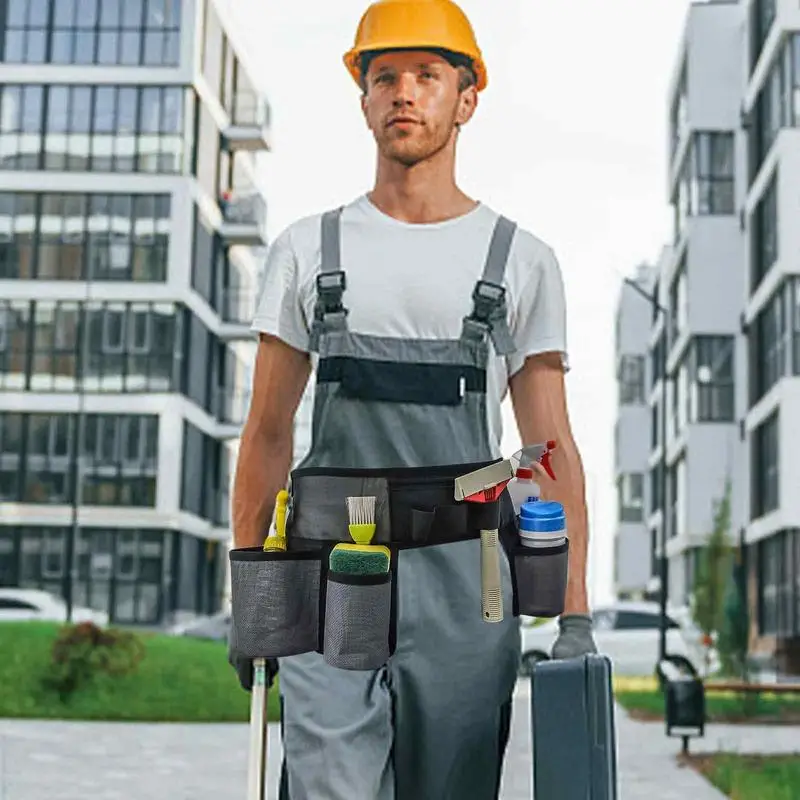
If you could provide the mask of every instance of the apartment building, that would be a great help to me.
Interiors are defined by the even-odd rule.
[[[3,0],[0,4],[0,585],[39,587],[108,613],[116,623],[159,625],[181,615],[216,611],[222,599],[229,538],[229,479],[239,427],[247,407],[253,346],[250,332],[259,256],[265,244],[266,203],[257,183],[257,159],[269,149],[269,105],[253,83],[213,0]]]
[[[732,539],[742,524],[745,492],[738,422],[743,411],[736,388],[745,382],[740,315],[744,284],[744,239],[739,220],[739,194],[744,178],[744,143],[740,122],[741,98],[741,10],[737,2],[710,2],[690,6],[668,93],[668,200],[675,217],[669,257],[662,262],[658,282],[659,305],[650,340],[654,381],[651,392],[651,529],[661,538],[660,526],[665,525],[669,602],[676,604],[688,603],[696,575],[697,551],[713,529],[714,507],[730,485],[732,504]],[[667,387],[661,385],[662,367]]]
[[[747,136],[747,172],[742,177],[745,194],[741,216],[746,235],[742,325],[746,335],[748,369],[742,430],[749,477],[749,497],[745,536],[748,553],[748,575],[753,653],[770,658],[780,670],[800,672],[800,491],[800,464],[795,447],[794,425],[800,425],[800,228],[800,47],[800,6],[789,0],[749,0],[743,3],[742,81],[743,85],[742,119]]]
[[[614,585],[617,597],[640,598],[646,596],[655,571],[652,557],[653,551],[650,533],[646,523],[646,480],[649,451],[649,409],[647,403],[647,345],[652,322],[651,305],[647,300],[655,284],[656,268],[642,263],[629,283],[623,283],[618,299],[615,317],[615,352],[618,414],[615,424],[615,480],[617,491],[617,525],[615,534]]]

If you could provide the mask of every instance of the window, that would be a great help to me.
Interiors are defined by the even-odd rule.
[[[44,63],[46,59],[46,47],[50,0],[8,0],[6,7],[6,23],[3,47],[3,60],[12,63]]]
[[[688,285],[686,266],[686,257],[685,254],[670,287],[669,314],[669,348],[673,346],[688,325]]]
[[[787,36],[783,43],[779,46],[777,54],[771,65],[766,79],[755,101],[748,127],[748,142],[749,176],[751,183],[756,179],[774,144],[781,130],[790,127],[800,127],[800,33],[794,33]]]
[[[787,281],[787,289],[789,308],[788,312],[789,316],[789,324],[791,332],[791,343],[792,375],[800,375],[800,278],[792,277]]]
[[[16,414],[0,411],[0,501],[54,504],[72,502],[73,494],[70,479],[74,448],[79,437],[82,443],[78,470],[82,485],[82,503],[90,505],[151,506],[155,504],[156,473],[158,446],[158,417],[154,415],[87,415],[78,436],[78,416],[69,414]]]
[[[0,148],[3,169],[60,171],[182,174],[185,166],[184,107],[187,90],[180,86],[133,86],[5,85],[0,88]]]
[[[180,59],[180,0],[108,0],[7,0],[8,15],[2,59],[8,63],[29,63],[176,66]]]
[[[668,484],[668,526],[667,533],[670,539],[685,535],[686,503],[687,486],[686,481],[686,467],[685,456],[681,456],[674,464],[669,467],[667,472]]]
[[[662,437],[661,420],[661,416],[663,409],[663,399],[659,396],[652,406],[650,414],[651,416],[651,423],[650,427],[651,433],[651,449],[655,449],[659,447]]]
[[[17,169],[31,170],[38,169],[42,138],[44,99],[43,86],[20,86],[6,85],[1,87],[0,102],[0,166],[6,170]]]
[[[643,356],[635,355],[622,355],[620,361],[618,373],[619,395],[619,401],[621,405],[643,404],[645,400],[645,361]]]
[[[2,412],[0,416],[0,502],[13,502],[19,499],[21,492],[21,466],[22,462],[24,430],[23,425],[23,417],[22,413]]]
[[[796,598],[795,593],[800,583],[800,530],[783,530],[757,543],[758,573],[758,611],[759,631],[761,635],[776,635],[782,637],[796,636],[800,631],[800,597]]]
[[[650,513],[654,513],[663,509],[663,495],[662,478],[663,462],[659,462],[649,471],[650,479],[650,496],[651,500]]]
[[[791,283],[782,285],[773,295],[755,319],[748,336],[750,367],[750,402],[751,406],[758,402],[786,373],[789,348],[789,321],[787,311],[788,290],[792,287]]]
[[[620,476],[617,480],[619,521],[623,523],[628,522],[642,522],[644,513],[644,475],[640,473],[629,473]]]
[[[673,433],[675,437],[682,435],[690,419],[694,421],[692,415],[689,385],[689,375],[691,368],[692,347],[690,347],[684,353],[671,380],[673,405],[672,409]]]
[[[687,63],[684,59],[679,77],[677,88],[670,115],[670,135],[671,155],[674,156],[680,144],[688,130],[688,82]]]
[[[727,132],[699,132],[695,133],[680,171],[674,200],[675,214],[675,240],[679,238],[685,226],[688,217],[700,215],[729,215],[735,213],[735,160],[734,133]]]
[[[751,493],[751,519],[757,519],[777,509],[780,497],[779,470],[780,461],[779,444],[779,412],[775,410],[753,433],[751,441],[752,455],[751,478],[752,486]]]
[[[693,339],[692,361],[691,365],[692,381],[690,389],[690,420],[698,422],[733,422],[735,417],[734,364],[735,343],[733,336],[698,336]]]
[[[181,498],[181,509],[189,512],[218,525],[227,524],[228,511],[229,461],[229,452],[223,443],[209,437],[189,422],[184,421],[184,441],[183,474]]]
[[[83,504],[92,505],[154,506],[156,498],[156,480],[158,441],[158,417],[154,415],[87,415],[83,442],[82,497]]]
[[[26,389],[28,343],[30,323],[31,304],[27,301],[16,301],[0,300],[0,391]]]
[[[779,255],[777,194],[778,184],[778,177],[776,172],[754,210],[752,218],[751,255],[751,293],[754,293],[777,259]]]
[[[197,320],[188,310],[171,303],[120,302],[24,301],[0,300],[0,391],[32,389],[41,392],[75,392],[79,383],[85,392],[189,392],[189,377],[193,383],[208,385],[209,391],[192,398],[208,411],[212,412],[210,389],[218,387],[227,391],[242,378],[243,368],[228,345],[220,342],[202,326],[206,341],[184,341],[186,320]],[[191,376],[185,374],[185,356],[192,345],[196,351],[196,366]],[[221,363],[218,369],[213,353],[217,351]]]
[[[33,359],[28,387],[34,391],[63,391],[72,392],[76,390],[78,377],[78,347],[80,307],[77,303],[39,301],[34,304]]]
[[[754,0],[750,8],[749,30],[750,34],[750,68],[751,74],[757,63],[765,42],[772,28],[776,15],[776,0]]]
[[[174,391],[181,389],[182,338],[182,316],[173,304],[127,303],[90,303],[87,307],[87,359],[85,373],[85,386],[88,390],[101,392]]]
[[[30,194],[0,193],[0,279],[21,279],[78,280],[90,276],[93,280],[166,281],[170,229],[171,201],[170,195],[80,194]]]
[[[665,362],[665,337],[663,331],[650,352],[650,374],[651,376],[650,389],[654,388],[662,376],[662,372]]]
[[[24,473],[22,501],[30,503],[60,504],[70,502],[72,498],[72,489],[69,482],[70,472],[70,454],[74,439],[74,421],[72,415],[47,414],[26,414],[26,460],[20,465]]]

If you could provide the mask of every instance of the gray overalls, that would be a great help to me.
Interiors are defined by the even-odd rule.
[[[501,563],[506,613],[502,624],[486,624],[481,618],[479,544],[477,539],[400,550],[393,555],[397,613],[394,652],[382,668],[364,671],[332,668],[318,651],[280,658],[285,758],[281,795],[288,800],[491,800],[497,797],[519,655],[519,624],[512,614],[511,570],[505,554]],[[501,355],[515,349],[506,324],[503,277],[516,226],[501,216],[487,248],[483,278],[474,289],[472,314],[467,296],[461,337],[456,340],[405,340],[360,335],[348,329],[344,297],[345,273],[340,262],[340,212],[323,214],[316,318],[312,331],[312,346],[319,353],[310,453],[296,471],[319,472],[321,483],[327,468],[375,469],[485,463],[498,459],[488,439],[486,377],[492,343]],[[312,513],[313,500],[300,497],[296,514]]]

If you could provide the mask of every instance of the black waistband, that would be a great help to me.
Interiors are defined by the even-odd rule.
[[[429,468],[359,469],[337,468],[305,468],[292,471],[290,487],[291,503],[287,524],[287,534],[291,548],[298,549],[324,541],[350,542],[346,497],[351,496],[374,496],[376,530],[373,542],[402,548],[435,545],[478,538],[481,530],[508,530],[514,523],[514,513],[507,492],[493,503],[471,503],[454,500],[454,479],[492,462],[482,462],[475,464],[446,465]]]

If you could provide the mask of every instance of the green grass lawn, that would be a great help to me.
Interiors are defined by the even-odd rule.
[[[691,757],[687,761],[706,776],[711,783],[733,800],[797,800],[800,784],[800,756],[775,756],[767,757],[726,754],[704,757]]]
[[[708,722],[739,722],[800,724],[800,695],[786,695],[766,694],[745,697],[731,693],[714,692],[706,694],[706,708]],[[654,678],[633,679],[618,678],[614,680],[616,696],[619,702],[634,718],[641,719],[658,720],[663,719],[664,707],[664,699]]]
[[[7,623],[0,626],[0,717],[21,718],[185,722],[247,722],[249,715],[250,695],[241,689],[234,671],[227,662],[226,647],[220,643],[149,633],[138,634],[143,642],[145,654],[135,674],[116,678],[100,675],[88,686],[80,690],[65,704],[57,695],[42,688],[41,679],[47,673],[51,648],[59,629],[56,624],[36,623]],[[277,685],[270,691],[269,716],[273,721],[279,718]]]

